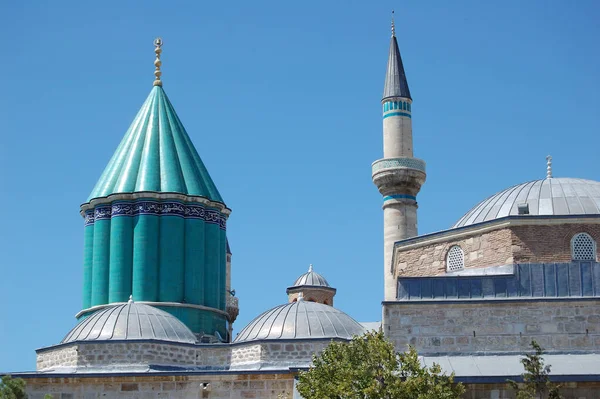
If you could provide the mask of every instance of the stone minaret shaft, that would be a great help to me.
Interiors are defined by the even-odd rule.
[[[392,34],[382,103],[383,109],[383,158],[372,164],[372,180],[383,196],[384,230],[384,300],[389,301],[396,300],[397,287],[394,268],[392,261],[394,243],[417,235],[417,204],[416,197],[426,178],[424,161],[413,157],[412,122],[411,115],[412,101],[395,33],[395,29],[392,21]]]

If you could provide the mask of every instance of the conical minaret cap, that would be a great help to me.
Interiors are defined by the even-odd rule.
[[[396,29],[392,19],[392,35],[390,45],[383,96],[383,100],[394,97],[398,97],[407,98],[412,100],[405,72],[403,65],[397,40],[395,33]]]

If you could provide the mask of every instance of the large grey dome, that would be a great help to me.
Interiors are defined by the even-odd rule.
[[[196,338],[190,329],[174,316],[164,311],[151,306],[131,301],[125,304],[109,306],[94,313],[79,323],[68,333],[61,343],[81,341],[131,340],[159,340],[186,343],[196,343]]]
[[[278,306],[265,312],[253,320],[239,333],[234,342],[243,342],[260,340],[334,338],[350,339],[354,336],[362,334],[366,331],[363,326],[343,312],[330,306],[313,302],[298,300],[298,301]]]
[[[322,287],[331,288],[329,284],[325,278],[321,275],[313,271],[312,265],[310,265],[308,272],[305,273],[298,277],[292,286],[292,287],[309,286],[317,286]]]
[[[493,195],[480,203],[473,208],[454,224],[453,228],[461,227],[504,217],[518,214],[518,204],[529,204],[529,215],[579,215],[600,214],[600,182],[590,180],[570,178],[546,178],[516,185]]]

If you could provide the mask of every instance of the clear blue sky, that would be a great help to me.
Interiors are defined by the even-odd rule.
[[[553,155],[555,176],[600,179],[597,154],[600,147],[600,54],[598,50],[600,2],[588,0],[567,3],[553,0],[468,1],[158,2],[69,2],[5,3],[0,14],[1,82],[0,208],[2,212],[0,248],[0,371],[34,370],[34,349],[59,342],[73,325],[81,303],[83,221],[78,211],[153,85],[153,38],[163,36],[163,80],[165,89],[229,207],[234,210],[227,227],[233,253],[233,285],[240,299],[241,313],[235,325],[237,331],[262,311],[286,301],[285,288],[312,263],[338,290],[336,305],[360,321],[380,320],[382,293],[382,199],[371,181],[370,164],[382,156],[381,97],[389,40],[390,9],[395,8],[399,41],[412,94],[415,155],[428,163],[428,178],[419,196],[419,227],[421,234],[445,229],[481,199],[511,185],[545,176],[545,155]]]

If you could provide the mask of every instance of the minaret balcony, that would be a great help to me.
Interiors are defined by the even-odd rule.
[[[239,307],[238,298],[231,295],[227,295],[226,306],[226,311],[228,314],[230,323],[233,323],[236,319],[239,313]]]
[[[406,192],[416,196],[420,189],[426,178],[426,165],[424,161],[416,158],[408,157],[402,157],[400,158],[386,158],[375,161],[372,165],[372,178],[374,183],[378,188],[381,194],[385,196],[395,194],[399,192]]]

